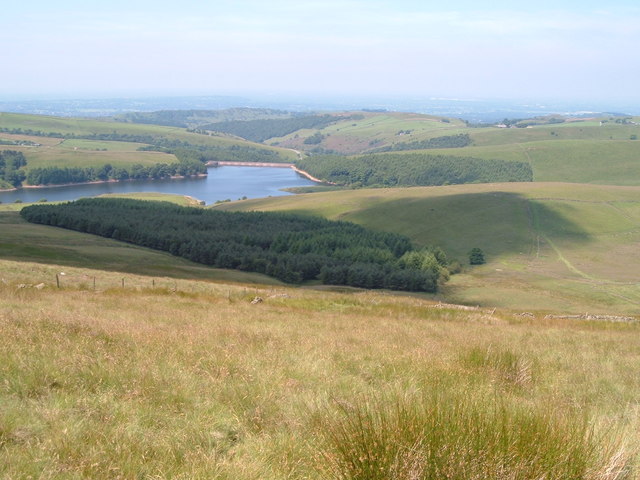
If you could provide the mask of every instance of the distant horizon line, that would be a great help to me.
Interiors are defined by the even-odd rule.
[[[126,92],[102,92],[73,94],[69,93],[30,93],[0,94],[0,102],[5,103],[23,101],[61,101],[80,100],[84,101],[97,100],[122,100],[212,98],[239,99],[266,101],[270,98],[287,99],[302,99],[315,103],[318,99],[327,100],[363,99],[384,101],[393,100],[405,100],[464,102],[503,102],[578,103],[610,103],[614,104],[627,103],[640,104],[640,98],[605,98],[599,97],[581,98],[562,97],[539,95],[505,96],[452,95],[408,93],[404,94],[392,93],[357,93],[291,92],[268,92],[247,91],[243,92],[193,93],[164,92],[160,93]]]

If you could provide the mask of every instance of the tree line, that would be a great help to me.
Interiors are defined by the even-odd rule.
[[[0,151],[0,179],[14,187],[19,187],[26,178],[26,174],[24,168],[27,164],[26,160],[22,152],[11,150]]]
[[[298,159],[295,163],[297,167],[318,178],[341,185],[354,186],[426,186],[471,183],[509,182],[528,182],[533,180],[533,173],[530,165],[525,162],[515,162],[467,157],[420,154],[398,154],[384,153],[348,157],[333,155],[319,155]]]
[[[180,161],[176,163],[159,163],[149,166],[138,164],[122,167],[115,167],[109,164],[97,167],[41,167],[30,169],[26,175],[27,182],[31,185],[53,185],[99,181],[115,180],[119,181],[131,179],[161,179],[176,176],[191,176],[201,174],[206,174],[207,169],[203,163],[195,161]]]
[[[196,145],[185,142],[170,145],[162,144],[151,145],[140,147],[138,151],[157,151],[174,154],[179,159],[196,159],[202,162],[217,162],[221,161],[234,162],[277,163],[288,163],[290,160],[281,156],[278,151],[264,148],[259,148],[243,145],[232,145],[228,147],[205,145]]]
[[[427,149],[450,148],[461,148],[471,145],[472,141],[468,134],[459,134],[455,135],[435,137],[430,139],[417,141],[396,143],[392,145],[378,148],[372,151],[372,153],[379,153],[395,151],[418,150]]]
[[[221,268],[235,269],[265,274],[289,283],[318,280],[325,284],[348,285],[356,287],[435,292],[440,282],[448,278],[447,257],[440,248],[432,247],[416,251],[407,238],[396,234],[372,231],[352,223],[331,221],[315,217],[281,213],[249,212],[224,212],[207,209],[184,207],[165,202],[94,198],[56,205],[34,205],[22,209],[21,214],[27,221],[61,227],[111,238],[167,252],[196,262]]]

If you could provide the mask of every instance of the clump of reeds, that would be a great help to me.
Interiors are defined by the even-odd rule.
[[[324,476],[342,480],[468,480],[472,479],[515,480],[619,480],[631,477],[629,461],[616,440],[595,432],[583,415],[573,412],[552,412],[500,402],[474,399],[461,394],[453,395],[434,394],[428,395],[362,400],[346,406],[342,404],[335,410],[329,409],[322,415],[317,426],[322,431],[323,445],[315,463]]]

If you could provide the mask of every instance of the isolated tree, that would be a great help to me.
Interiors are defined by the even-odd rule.
[[[485,263],[485,259],[483,251],[480,248],[476,247],[469,252],[469,263],[472,265],[480,265]]]

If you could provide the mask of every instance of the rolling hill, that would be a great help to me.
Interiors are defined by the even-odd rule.
[[[591,118],[549,117],[519,122],[523,128],[498,126],[470,126],[460,120],[416,114],[391,112],[333,112],[334,121],[315,128],[301,128],[281,137],[269,137],[269,120],[262,120],[263,130],[256,134],[255,125],[251,131],[267,144],[315,154],[355,155],[390,150],[398,153],[453,156],[457,157],[526,162],[532,166],[535,181],[551,181],[619,185],[639,185],[640,177],[635,175],[640,157],[640,118],[604,116]],[[469,144],[455,148],[438,148],[416,149],[416,145],[432,143],[436,146],[444,140],[458,138],[462,136],[469,138]],[[251,122],[235,122],[241,124],[253,125]]]
[[[23,153],[27,161],[26,172],[35,168],[55,167],[60,168],[95,167],[99,168],[107,164],[119,168],[131,168],[135,163],[147,168],[161,163],[170,164],[179,162],[177,156],[195,158],[203,156],[210,160],[289,162],[298,157],[294,151],[259,144],[228,136],[193,133],[184,128],[116,122],[107,120],[51,117],[34,115],[0,113],[0,150],[15,150]]]
[[[640,194],[639,188],[553,183],[509,183],[396,189],[365,189],[246,201],[217,206],[222,209],[291,211],[351,221],[376,229],[404,234],[418,245],[434,244],[442,246],[449,256],[464,261],[469,250],[476,246],[485,251],[488,261],[483,267],[468,267],[463,274],[454,276],[442,294],[449,300],[468,304],[495,305],[526,309],[562,308],[577,311],[609,311],[640,312],[640,287],[636,281],[640,258],[636,246],[640,239]]]

